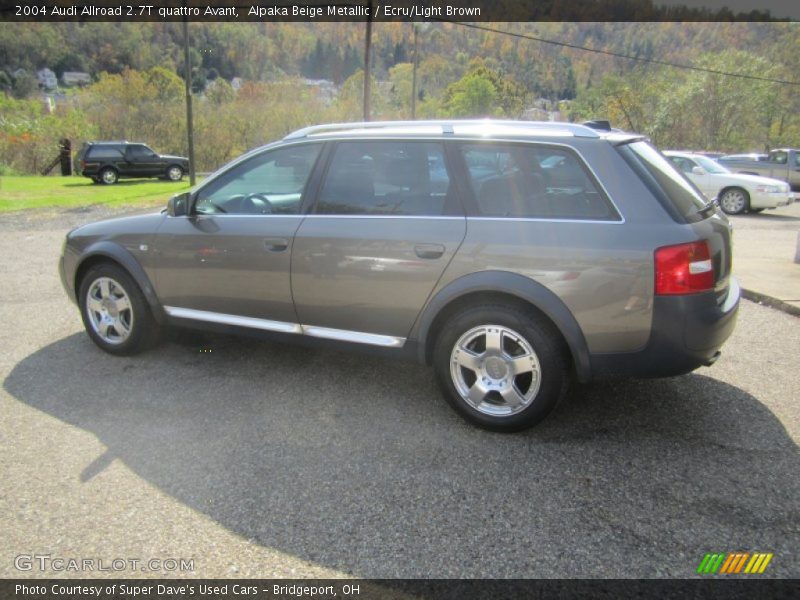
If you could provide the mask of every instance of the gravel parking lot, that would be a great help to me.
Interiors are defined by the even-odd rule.
[[[59,284],[56,263],[63,235],[73,225],[99,217],[92,211],[0,218],[0,378],[0,466],[3,482],[0,492],[0,576],[86,576],[92,573],[15,570],[13,557],[23,554],[100,558],[193,558],[195,571],[168,575],[203,577],[293,577],[353,575],[363,577],[692,577],[705,552],[775,552],[766,576],[800,577],[800,489],[798,376],[799,318],[743,301],[738,328],[715,366],[669,380],[605,382],[578,389],[541,427],[519,435],[485,433],[462,422],[439,397],[431,371],[412,363],[220,336],[182,335],[139,357],[115,359],[91,344]],[[137,570],[93,575],[147,576]]]

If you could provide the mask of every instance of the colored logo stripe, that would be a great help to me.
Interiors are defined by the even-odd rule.
[[[739,552],[735,553],[706,553],[696,571],[699,574],[738,574],[742,573],[747,574],[759,574],[763,573],[775,554],[771,553],[760,553]]]

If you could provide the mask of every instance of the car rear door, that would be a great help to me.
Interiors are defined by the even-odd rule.
[[[389,346],[402,346],[416,318],[441,275],[463,240],[466,232],[466,220],[455,184],[451,179],[443,143],[439,141],[339,141],[335,147],[315,205],[296,233],[292,261],[292,291],[298,316],[308,335]]]
[[[302,209],[304,196],[322,146],[319,142],[271,149],[250,157],[200,188],[192,197],[193,208],[187,216],[167,217],[157,232],[156,241],[157,262],[156,285],[158,295],[170,316],[278,331],[299,332],[291,295],[290,270],[293,237],[303,218]]]

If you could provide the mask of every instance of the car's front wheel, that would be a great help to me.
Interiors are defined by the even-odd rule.
[[[455,314],[442,329],[434,349],[434,364],[438,381],[447,400],[458,413],[474,424],[494,431],[516,431],[528,428],[544,419],[565,395],[569,384],[567,350],[558,332],[549,322],[521,307],[502,304],[470,307]]]
[[[743,188],[729,188],[722,193],[719,199],[720,206],[725,213],[730,214],[740,214],[748,209],[750,200],[749,195]]]
[[[179,181],[183,178],[184,174],[183,170],[180,166],[176,165],[172,165],[167,169],[166,174],[167,179],[171,181]]]
[[[118,355],[129,355],[138,353],[151,344],[157,337],[158,326],[139,287],[126,271],[115,265],[104,263],[91,268],[84,277],[80,285],[79,296],[82,319],[87,332],[94,343],[106,352]]]

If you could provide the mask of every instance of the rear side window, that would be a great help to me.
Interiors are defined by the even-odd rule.
[[[340,142],[337,146],[319,195],[316,213],[321,214],[354,215],[404,215],[423,216],[440,215],[450,211],[452,202],[458,199],[449,194],[450,181],[442,143],[432,142],[367,141],[362,142]]]
[[[637,141],[619,146],[619,151],[640,177],[643,182],[675,220],[679,222],[696,222],[705,218],[697,211],[706,204],[705,198],[698,188],[676,169],[674,165],[649,143],[642,141]]]
[[[534,145],[481,143],[461,145],[461,150],[469,175],[469,180],[480,215],[490,217],[503,217],[588,220],[619,220],[619,216],[593,179],[582,161],[573,153],[566,149]]]
[[[122,151],[120,147],[116,146],[91,146],[86,154],[86,159],[101,160],[113,160],[122,158]]]

